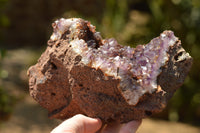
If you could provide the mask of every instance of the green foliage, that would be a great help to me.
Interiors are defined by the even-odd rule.
[[[5,120],[9,117],[13,110],[13,106],[16,100],[16,99],[5,90],[3,88],[2,83],[4,78],[7,78],[8,74],[7,71],[3,70],[1,66],[1,61],[0,63],[0,121]],[[6,51],[4,50],[0,50],[0,61],[4,60],[3,59],[6,55]]]
[[[7,78],[8,74],[8,72],[2,68],[2,66],[1,62],[6,55],[6,50],[0,48],[0,121],[5,120],[9,117],[13,110],[13,106],[15,101],[14,97],[8,93],[8,92],[3,89],[3,84],[2,86],[3,80],[3,79]],[[8,26],[9,25],[9,21],[7,17],[4,13],[5,6],[8,0],[0,0],[0,27],[1,29]],[[0,41],[3,35],[2,31],[0,31]]]
[[[8,94],[9,93],[4,90],[2,89],[4,88],[0,87],[0,121],[7,119],[12,112],[13,111],[13,107],[15,99],[15,98]]]

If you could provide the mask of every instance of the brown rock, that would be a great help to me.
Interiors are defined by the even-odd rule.
[[[133,120],[138,120],[149,116],[155,113],[162,111],[173,94],[182,84],[192,64],[192,59],[181,46],[180,40],[178,41],[168,50],[169,59],[166,65],[161,68],[162,71],[157,80],[158,87],[156,91],[151,94],[147,93],[144,94],[136,105],[130,105],[123,97],[119,88],[120,80],[112,76],[106,75],[104,73],[101,69],[96,69],[85,65],[81,62],[82,56],[76,53],[71,46],[68,39],[59,39],[54,41],[50,39],[46,51],[41,56],[37,64],[29,68],[28,72],[29,78],[30,94],[38,103],[49,111],[49,117],[51,118],[66,119],[80,113],[88,116],[101,118],[105,122],[119,120],[123,123]]]

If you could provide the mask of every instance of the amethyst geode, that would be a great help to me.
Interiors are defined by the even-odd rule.
[[[167,102],[172,96],[175,91],[181,86],[192,64],[192,59],[181,46],[180,40],[176,37],[172,31],[164,31],[159,37],[155,38],[149,43],[145,45],[139,45],[135,48],[120,45],[115,39],[102,39],[100,33],[95,31],[95,27],[87,21],[77,18],[70,19],[61,19],[54,22],[53,25],[54,32],[48,42],[48,46],[46,50],[39,59],[37,64],[31,67],[28,72],[29,77],[30,93],[33,98],[42,106],[49,110],[49,117],[54,118],[65,119],[79,113],[81,113],[91,117],[98,117],[107,122],[114,120],[119,120],[123,123],[135,119],[142,119],[154,113],[159,112],[166,106]]]

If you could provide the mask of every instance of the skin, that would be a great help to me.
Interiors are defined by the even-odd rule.
[[[53,129],[51,133],[135,133],[139,126],[140,126],[141,122],[142,121],[131,121],[125,124],[120,124],[119,122],[115,122],[108,125],[103,125],[102,127],[102,123],[100,119],[96,118],[92,118],[84,116],[85,115],[78,114],[71,118],[67,120],[66,120],[54,129]]]

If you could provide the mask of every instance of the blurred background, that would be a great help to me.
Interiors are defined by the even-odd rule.
[[[117,39],[120,44],[127,45],[134,47],[139,44],[143,44],[147,43],[153,38],[158,36],[163,30],[173,30],[176,36],[178,36],[187,52],[193,57],[194,61],[192,68],[182,87],[176,93],[169,103],[167,107],[163,112],[143,121],[143,123],[138,132],[141,133],[169,133],[173,132],[186,133],[200,133],[200,42],[200,0],[72,0],[0,0],[0,133],[7,133],[13,132],[20,133],[24,133],[28,132],[35,133],[49,132],[61,121],[55,120],[51,120],[47,118],[47,112],[42,108],[29,96],[28,89],[28,79],[26,75],[27,68],[36,63],[41,54],[45,49],[49,38],[52,32],[51,23],[60,18],[80,17],[89,20],[94,25],[104,38],[108,38],[113,37]]]

